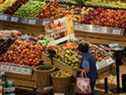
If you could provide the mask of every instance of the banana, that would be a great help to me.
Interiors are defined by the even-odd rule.
[[[17,0],[5,0],[4,2],[0,4],[0,11],[4,11],[5,10],[9,7],[13,5],[16,1]]]

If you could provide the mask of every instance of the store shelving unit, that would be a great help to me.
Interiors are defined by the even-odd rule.
[[[75,21],[75,36],[89,42],[96,44],[103,44],[118,43],[123,46],[126,46],[126,37],[125,35],[126,29],[124,29],[116,27],[110,27],[94,25],[89,25],[77,23]],[[32,34],[33,35],[37,35],[41,34],[45,35],[44,27],[43,26],[44,24],[49,22],[51,20],[47,19],[28,19],[19,17],[11,16],[3,14],[0,14],[0,30],[14,30],[12,29],[18,30],[24,33]],[[27,86],[28,84],[31,88],[35,88],[34,75],[34,74],[30,76],[23,76],[17,75],[19,76],[12,74],[8,74],[8,76],[7,77],[11,79],[16,79],[17,76],[16,84],[17,82],[17,85],[21,86],[22,83],[22,86]],[[96,6],[81,4],[83,5],[76,5],[79,6],[93,7],[96,8],[101,6]],[[112,65],[110,65],[110,67],[106,69],[104,69],[104,73],[105,71],[106,72],[112,69]],[[74,4],[63,2],[59,2],[62,4],[68,5],[72,5]],[[104,8],[110,8],[115,10],[120,8],[116,8],[106,7]],[[24,77],[25,81],[21,81]],[[102,72],[103,74],[103,71],[101,71]],[[125,10],[124,8],[123,10]],[[26,85],[23,85],[24,84]],[[29,85],[30,84],[32,85]]]

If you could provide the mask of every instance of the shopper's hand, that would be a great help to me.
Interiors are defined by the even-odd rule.
[[[84,69],[80,69],[80,71],[83,73],[87,71]]]

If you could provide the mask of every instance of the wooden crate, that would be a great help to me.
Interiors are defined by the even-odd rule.
[[[7,79],[14,81],[16,87],[19,88],[29,89],[33,89],[36,88],[36,84],[34,72],[32,75],[27,75],[12,73],[6,73]]]

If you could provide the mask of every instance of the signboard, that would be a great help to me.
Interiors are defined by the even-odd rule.
[[[67,16],[65,16],[65,17],[50,21],[49,23],[45,24],[45,29],[47,38],[51,38],[52,39],[54,44],[59,44],[59,43],[64,41],[67,40],[72,39],[70,38],[74,36],[73,33],[73,23],[72,16],[70,15]]]
[[[0,63],[0,71],[8,72],[13,73],[27,75],[31,75],[32,73],[32,68],[24,66],[19,66],[14,64],[6,63]]]

